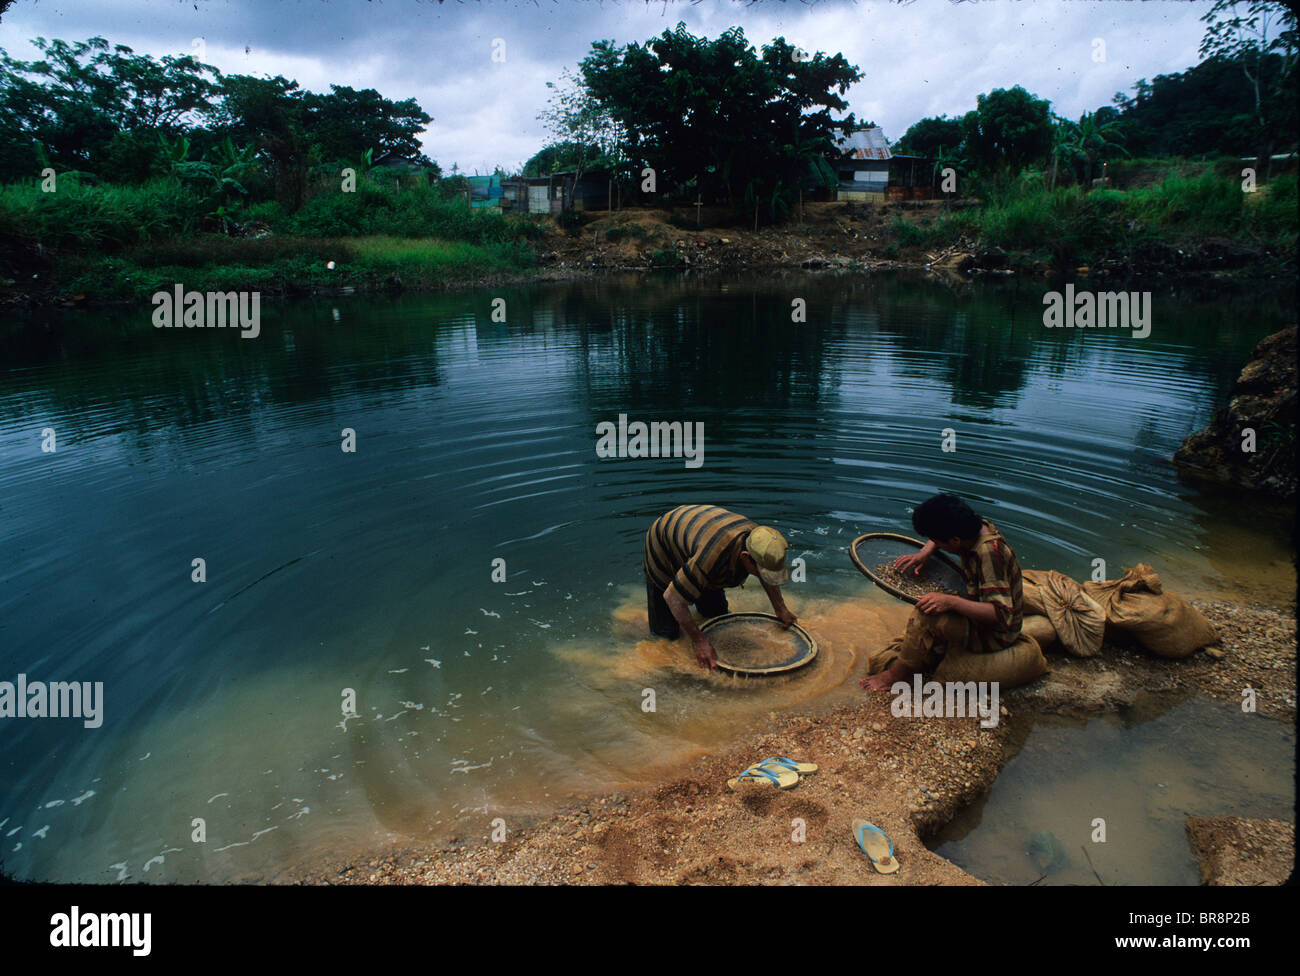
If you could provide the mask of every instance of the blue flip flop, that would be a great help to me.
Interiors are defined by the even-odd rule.
[[[793,771],[779,766],[771,767],[761,764],[751,766],[734,778],[727,781],[728,787],[734,791],[743,784],[771,785],[781,789],[788,789],[798,784],[799,776]]]
[[[804,762],[799,762],[787,757],[770,757],[762,761],[758,766],[775,766],[795,772],[802,776],[816,773],[819,768],[817,764]]]
[[[862,851],[869,859],[877,872],[883,874],[892,874],[899,870],[898,861],[893,857],[894,846],[891,838],[880,828],[863,820],[853,820],[852,825],[855,840]]]

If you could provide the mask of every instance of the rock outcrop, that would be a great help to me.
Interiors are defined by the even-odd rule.
[[[1261,490],[1290,500],[1296,496],[1297,328],[1293,326],[1266,338],[1257,346],[1229,395],[1229,400],[1207,427],[1187,437],[1173,459],[1184,472]],[[1253,431],[1253,445],[1248,431]]]

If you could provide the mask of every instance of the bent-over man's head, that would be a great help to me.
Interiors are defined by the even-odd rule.
[[[787,543],[783,536],[773,528],[766,526],[758,526],[750,532],[746,539],[745,550],[754,562],[757,573],[764,583],[775,586],[779,586],[789,581],[790,577],[786,564]]]

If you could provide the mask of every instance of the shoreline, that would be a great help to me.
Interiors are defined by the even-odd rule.
[[[125,266],[126,277],[153,278],[161,271],[188,271],[212,290],[250,290],[250,283],[272,279],[274,286],[255,289],[269,299],[412,293],[435,293],[556,281],[595,280],[607,273],[816,271],[821,273],[928,272],[952,281],[1005,278],[1048,280],[1065,277],[1114,283],[1162,282],[1252,285],[1288,279],[1295,274],[1295,253],[1252,238],[1199,240],[1171,234],[1135,265],[1118,252],[1099,251],[1084,265],[1053,266],[1040,255],[1052,242],[1006,250],[968,238],[926,245],[896,241],[896,222],[920,226],[947,212],[938,201],[923,201],[863,207],[836,203],[808,204],[800,221],[755,229],[716,224],[692,227],[673,211],[638,208],[583,213],[581,226],[572,231],[552,229],[527,245],[533,263],[510,270],[437,272],[435,265],[357,258],[326,274],[324,259],[304,264],[298,258],[378,239],[270,237],[302,252],[291,262],[269,263],[250,256],[237,277],[212,276],[214,265],[166,266],[146,262]],[[148,287],[129,298],[69,292],[70,286],[59,282],[77,262],[40,262],[38,275],[0,286],[0,307],[88,308],[148,302]],[[221,237],[224,246],[239,252],[246,239]],[[457,244],[435,238],[407,238],[404,243]],[[201,245],[204,238],[182,239],[191,245]],[[249,249],[262,239],[247,239]]]
[[[681,773],[634,789],[575,797],[547,816],[520,818],[496,812],[507,825],[503,843],[490,840],[491,826],[475,837],[455,835],[441,842],[396,841],[356,856],[327,856],[285,872],[294,884],[652,884],[798,884],[977,885],[986,883],[925,848],[925,841],[989,789],[1038,716],[1095,717],[1103,713],[1200,697],[1238,704],[1246,684],[1258,690],[1258,712],[1295,725],[1295,608],[1217,600],[1192,602],[1220,628],[1221,644],[1182,660],[1160,659],[1140,649],[1106,644],[1096,658],[1076,659],[1052,649],[1048,676],[1002,694],[1002,721],[985,729],[977,718],[908,720],[890,715],[888,692],[864,693],[862,703],[770,716],[764,730],[742,734],[684,766]],[[749,763],[775,754],[818,763],[821,769],[788,791],[759,787],[733,794],[724,782]],[[857,817],[883,827],[894,840],[901,868],[896,875],[877,875],[855,845],[848,824]],[[1291,865],[1270,864],[1271,877],[1288,875]],[[793,840],[800,821],[806,839]]]

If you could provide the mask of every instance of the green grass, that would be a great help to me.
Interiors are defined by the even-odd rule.
[[[531,250],[519,243],[478,245],[462,242],[383,236],[330,240],[315,238],[273,238],[245,240],[208,235],[199,238],[171,240],[136,247],[117,255],[70,259],[64,267],[62,290],[69,294],[87,294],[103,300],[137,300],[180,283],[193,290],[257,290],[272,294],[314,287],[381,288],[395,273],[405,288],[439,287],[473,278],[521,273],[536,264]]]
[[[1235,239],[1244,243],[1274,245],[1294,252],[1297,225],[1297,176],[1278,177],[1254,194],[1243,194],[1239,180],[1218,175],[1208,166],[1186,177],[1173,167],[1160,183],[1132,190],[1097,189],[1087,193],[1077,186],[1055,189],[1035,188],[1003,194],[980,207],[961,210],[918,225],[897,217],[891,225],[893,241],[902,246],[940,247],[965,239],[978,239],[982,245],[1020,251],[1065,254],[1076,260],[1089,260],[1108,252],[1123,252],[1145,241],[1179,242],[1197,238]]]

